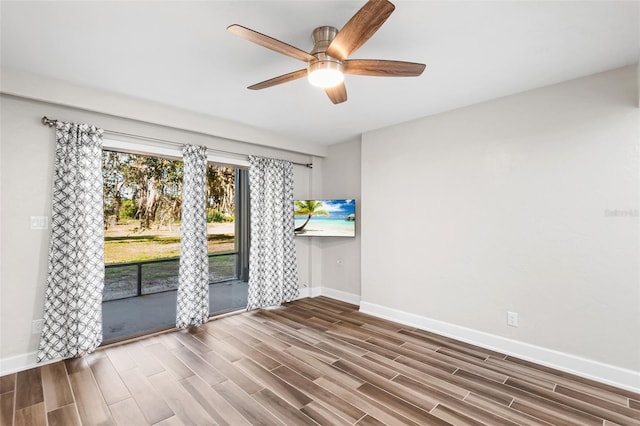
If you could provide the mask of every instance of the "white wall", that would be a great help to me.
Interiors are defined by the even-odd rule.
[[[353,303],[358,303],[360,296],[360,270],[361,266],[360,249],[361,230],[360,225],[361,206],[360,167],[360,138],[329,146],[326,158],[323,159],[323,179],[322,198],[333,199],[356,199],[356,238],[324,238],[320,241],[322,249],[322,286],[324,294],[331,295]]]
[[[560,367],[586,375],[640,389],[640,341],[639,122],[636,67],[632,66],[480,104],[364,134],[362,142],[362,308],[432,326],[489,346],[496,346],[527,357],[536,352],[549,365],[554,355]],[[519,313],[519,328],[506,327],[506,311]]]
[[[322,285],[322,264],[323,254],[320,243],[317,238],[312,238],[296,237],[296,252],[300,290],[300,297],[307,297],[318,294]],[[321,197],[322,193],[323,158],[314,157],[312,170],[300,167],[294,167],[294,180],[295,184],[294,193],[294,200],[312,199]]]
[[[6,371],[5,365],[24,361],[24,357],[37,349],[39,336],[31,333],[31,321],[42,317],[46,276],[49,231],[30,230],[29,216],[50,216],[55,142],[55,130],[41,124],[40,120],[43,115],[56,119],[91,123],[106,129],[168,140],[205,145],[211,148],[245,154],[263,155],[302,163],[313,162],[319,165],[312,170],[299,166],[294,167],[296,183],[295,192],[300,199],[312,197],[313,181],[321,182],[322,162],[320,158],[184,131],[88,111],[4,95],[0,95],[0,139],[1,143],[0,174],[1,189],[0,200],[0,349],[1,371]],[[302,241],[297,244],[299,252],[304,253],[299,258],[300,281],[303,287],[318,286],[321,275],[321,256],[308,256],[313,250],[310,242]]]

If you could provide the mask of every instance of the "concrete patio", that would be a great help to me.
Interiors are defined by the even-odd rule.
[[[141,296],[103,302],[103,342],[109,342],[169,328],[175,327],[177,290],[163,292]],[[247,302],[247,282],[235,280],[210,284],[209,289],[209,295],[210,311],[212,315],[223,313],[246,308]]]

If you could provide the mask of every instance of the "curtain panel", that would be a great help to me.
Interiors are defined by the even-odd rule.
[[[293,164],[286,161],[250,156],[249,180],[250,194],[251,236],[249,270],[248,301],[247,309],[253,309],[279,305],[292,300],[299,294],[295,248],[293,205]]]
[[[47,285],[45,295],[43,328],[37,358],[38,362],[50,359],[75,357],[94,351],[102,341],[102,300],[104,281],[104,242],[102,152],[102,130],[93,126],[57,121],[56,126],[56,143],[54,185],[52,199],[51,230],[48,261]]]
[[[181,230],[181,248],[179,268],[179,283],[177,297],[176,326],[182,328],[201,325],[207,321],[209,316],[209,274],[206,211],[207,155],[207,147],[201,146],[185,145],[183,149],[183,184]]]

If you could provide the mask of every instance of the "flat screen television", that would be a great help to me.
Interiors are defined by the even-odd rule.
[[[355,237],[355,223],[356,219],[355,208],[355,200],[351,199],[321,199],[317,200],[298,200],[294,201],[295,234],[298,236],[313,237]]]

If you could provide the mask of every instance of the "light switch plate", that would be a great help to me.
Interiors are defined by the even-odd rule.
[[[30,219],[30,228],[33,230],[41,230],[48,229],[48,217],[46,216],[31,216]]]

